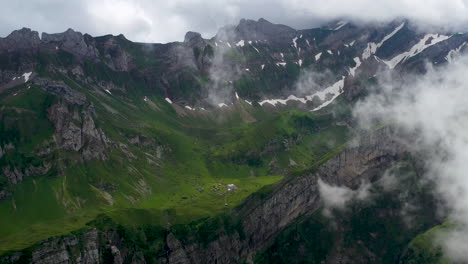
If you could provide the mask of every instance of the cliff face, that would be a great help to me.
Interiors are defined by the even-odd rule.
[[[33,247],[28,256],[23,253],[13,254],[1,260],[8,263],[14,263],[22,258],[29,258],[31,263],[109,263],[104,261],[110,257],[114,263],[145,263],[150,259],[163,263],[231,263],[235,260],[245,260],[252,262],[256,252],[266,247],[278,233],[300,216],[309,214],[321,207],[322,203],[318,188],[318,178],[328,182],[353,188],[357,188],[360,180],[366,179],[372,181],[379,179],[383,171],[399,159],[406,149],[394,140],[390,129],[384,128],[371,135],[363,136],[355,146],[348,147],[339,154],[322,165],[316,170],[284,181],[271,192],[262,197],[252,196],[239,208],[234,211],[233,215],[239,219],[241,228],[229,232],[222,227],[211,232],[218,234],[216,238],[206,242],[199,241],[194,234],[182,238],[171,228],[160,236],[164,243],[164,252],[161,256],[155,252],[153,256],[147,254],[143,259],[143,252],[120,236],[117,232],[92,230],[85,232],[78,236],[70,236],[63,238],[54,238]]]

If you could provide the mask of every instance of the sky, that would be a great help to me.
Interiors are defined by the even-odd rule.
[[[229,24],[236,24],[241,18],[258,19],[262,17],[272,22],[285,24],[297,29],[311,28],[318,26],[326,21],[343,17],[359,20],[365,22],[385,21],[400,17],[404,17],[418,21],[419,23],[447,27],[460,27],[468,22],[468,0],[312,0],[98,0],[0,0],[2,8],[0,12],[0,36],[5,37],[13,30],[25,27],[41,32],[53,33],[62,32],[69,28],[95,36],[107,34],[123,34],[132,41],[163,43],[173,41],[182,41],[187,31],[198,31],[206,38],[212,37],[220,27]]]

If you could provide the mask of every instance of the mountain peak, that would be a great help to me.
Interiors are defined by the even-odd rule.
[[[241,19],[234,31],[238,39],[255,40],[266,40],[274,42],[281,42],[285,39],[288,39],[288,41],[293,38],[296,33],[296,30],[292,28],[285,25],[279,24],[274,24],[270,22],[263,18],[256,20],[258,21],[247,19]]]
[[[16,30],[11,33],[5,38],[0,38],[0,50],[14,50],[19,49],[24,50],[31,49],[31,50],[39,46],[41,41],[39,37],[39,33],[30,29],[30,28],[23,27],[22,29]]]
[[[205,41],[203,39],[200,33],[191,31],[187,32],[184,38],[184,43],[186,43],[190,46],[197,47],[204,46]]]

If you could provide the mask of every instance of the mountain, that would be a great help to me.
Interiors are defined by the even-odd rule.
[[[404,75],[425,73],[428,63],[437,66],[450,63],[465,51],[468,34],[448,32],[422,32],[407,19],[374,25],[335,20],[319,28],[298,30],[261,19],[257,21],[242,19],[238,25],[223,27],[212,39],[204,39],[198,32],[187,32],[183,42],[154,44],[132,42],[122,35],[93,37],[70,29],[63,33],[43,34],[24,28],[0,39],[0,213],[0,263],[299,263],[412,263],[439,250],[421,246],[431,239],[424,232],[443,223],[446,217],[432,210],[439,202],[431,193],[432,183],[420,181],[425,168],[409,146],[399,143],[391,126],[378,127],[372,133],[359,131],[352,113],[353,104],[378,86],[378,76],[385,71],[404,80]],[[357,193],[365,181],[372,184],[368,191],[378,196],[372,203],[357,198],[346,204],[348,210],[328,209],[322,186],[343,186]],[[381,183],[384,172],[396,168],[404,176],[397,188],[385,189]],[[414,224],[408,225],[400,213],[409,203],[418,201],[423,205],[410,212]]]

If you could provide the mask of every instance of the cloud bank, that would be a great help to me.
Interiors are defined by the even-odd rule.
[[[468,259],[468,207],[468,78],[466,74],[468,70],[468,56],[457,59],[447,66],[435,69],[429,66],[428,72],[422,76],[404,76],[404,83],[387,78],[380,83],[379,90],[374,92],[363,101],[357,104],[354,114],[364,129],[371,129],[383,121],[396,127],[402,132],[402,139],[408,139],[407,144],[412,147],[419,157],[424,161],[428,171],[427,175],[437,183],[435,192],[444,199],[451,212],[450,218],[459,224],[459,229],[444,237],[444,245],[450,257],[457,261]]]
[[[6,36],[13,30],[23,27],[29,27],[42,32],[55,33],[64,31],[70,27],[82,32],[97,35],[122,33],[133,41],[150,42],[182,41],[185,33],[190,30],[200,32],[206,38],[213,36],[219,28],[227,24],[235,24],[242,18],[257,19],[263,17],[275,23],[282,23],[298,29],[315,27],[328,20],[342,17],[355,19],[365,22],[385,21],[400,17],[406,17],[424,24],[463,29],[468,19],[468,0],[352,0],[331,0],[327,1],[311,0],[173,0],[169,1],[155,0],[71,0],[67,1],[55,0],[30,0],[26,1],[3,1],[0,13],[0,36]]]

